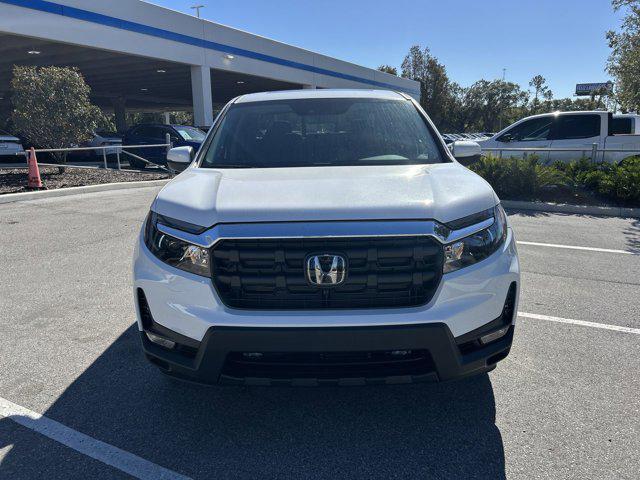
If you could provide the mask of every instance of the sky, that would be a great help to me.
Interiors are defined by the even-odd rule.
[[[412,44],[428,47],[445,67],[451,79],[466,87],[478,80],[502,78],[504,68],[506,80],[518,83],[526,90],[530,80],[536,74],[543,74],[556,98],[573,96],[576,83],[589,83],[610,80],[605,68],[609,50],[605,36],[607,30],[617,29],[622,15],[613,11],[609,0],[398,0],[390,1],[360,0],[152,0],[155,4],[190,14],[196,13],[189,6],[201,4],[207,5],[201,11],[202,18],[372,68],[387,64],[398,67]]]

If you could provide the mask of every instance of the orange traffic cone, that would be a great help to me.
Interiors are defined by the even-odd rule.
[[[41,179],[35,151],[33,147],[31,147],[29,152],[28,159],[28,187],[34,189],[43,189],[43,185]]]

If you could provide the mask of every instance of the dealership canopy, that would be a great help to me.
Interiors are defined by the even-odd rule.
[[[360,66],[137,0],[122,0],[106,2],[92,2],[80,0],[37,1],[25,0],[0,0],[0,102],[8,102],[10,95],[10,80],[13,65],[49,65],[78,67],[92,89],[93,101],[103,108],[115,110],[116,118],[123,118],[125,109],[148,111],[193,110],[195,124],[208,126],[212,123],[214,109],[237,95],[251,92],[307,88],[338,88],[389,89],[399,91],[418,98],[421,91],[417,82]]]

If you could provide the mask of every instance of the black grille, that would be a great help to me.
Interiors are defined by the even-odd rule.
[[[309,352],[263,353],[258,357],[239,352],[233,352],[228,355],[222,371],[223,376],[239,379],[248,378],[288,379],[293,378],[302,379],[306,378],[322,380],[354,378],[380,378],[413,375],[422,375],[435,372],[435,365],[428,351],[423,350],[394,352],[390,351],[336,352],[317,353]]]
[[[223,302],[229,307],[249,309],[343,309],[399,307],[416,306],[427,303],[435,293],[442,276],[443,248],[434,238],[422,236],[397,237],[315,238],[291,239],[255,239],[221,240],[212,249],[212,271],[214,284]],[[330,287],[319,287],[308,283],[305,273],[305,259],[311,254],[339,254],[347,259],[348,270],[346,280],[341,285]]]

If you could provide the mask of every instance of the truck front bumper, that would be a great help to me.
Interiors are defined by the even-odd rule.
[[[455,339],[445,323],[364,327],[298,328],[210,327],[200,343],[167,329],[147,318],[141,336],[143,348],[147,359],[166,374],[183,379],[207,384],[292,385],[300,386],[390,384],[449,380],[488,371],[508,355],[513,338],[513,320],[516,290],[515,283],[508,293],[503,311],[498,318],[475,330]],[[490,341],[482,342],[496,335],[501,335]]]

